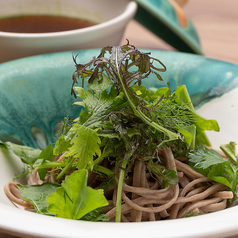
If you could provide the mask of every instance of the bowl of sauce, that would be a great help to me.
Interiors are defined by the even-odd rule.
[[[0,31],[16,33],[42,33],[57,32],[73,30],[79,29],[92,26],[98,24],[96,23],[85,20],[77,18],[61,16],[45,15],[26,15],[24,16],[17,16],[4,18],[0,19]]]
[[[0,0],[0,63],[20,58],[34,55],[54,52],[84,49],[91,48],[100,48],[106,45],[116,45],[120,42],[127,24],[134,16],[138,5],[134,2],[129,0],[122,0],[118,1],[114,0],[45,0],[38,1],[32,0],[8,0],[10,1]]]

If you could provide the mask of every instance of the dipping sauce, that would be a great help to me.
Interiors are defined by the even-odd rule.
[[[92,26],[97,24],[85,20],[74,18],[61,16],[43,15],[28,15],[26,16],[20,16],[4,18],[0,19],[0,31],[8,32],[21,33],[44,33],[64,31],[73,30],[87,27]]]

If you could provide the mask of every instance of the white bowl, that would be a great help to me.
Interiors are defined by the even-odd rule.
[[[70,91],[72,83],[72,74],[75,69],[71,51],[66,52],[35,56],[5,63],[0,65],[0,140],[6,139],[6,134],[9,135],[8,139],[20,139],[25,145],[44,140],[44,135],[49,141],[54,133],[56,123],[66,115],[78,115],[78,106],[73,107],[74,97],[70,96]],[[238,234],[238,206],[205,215],[179,219],[152,222],[132,223],[86,222],[52,217],[41,215],[15,208],[5,195],[3,189],[4,184],[11,181],[13,177],[22,173],[22,165],[19,158],[13,155],[10,150],[2,149],[0,153],[0,230],[23,237],[66,238],[132,238],[211,238],[226,237]],[[155,75],[151,75],[145,82],[148,88],[166,86],[169,81],[172,91],[179,85],[186,84],[192,99],[199,107],[199,114],[208,119],[216,119],[221,127],[221,132],[217,133],[211,137],[211,142],[216,149],[220,144],[235,140],[237,143],[238,128],[237,124],[238,118],[238,65],[228,63],[190,54],[153,50],[149,50],[152,57],[160,59],[167,66],[167,71],[161,75],[165,81],[158,81]],[[96,55],[100,53],[99,49],[92,49],[73,52],[74,55],[78,54],[78,60],[83,64],[88,62]],[[36,135],[29,130],[33,126],[38,126],[41,132]]]
[[[100,48],[106,45],[118,45],[123,35],[127,23],[133,18],[137,8],[137,3],[127,0],[44,0],[20,0],[0,0],[0,14],[1,18],[18,15],[27,15],[38,14],[56,15],[80,18],[98,23],[97,25],[81,29],[60,32],[46,33],[13,33],[0,31],[0,63],[11,60],[23,57],[39,54],[52,52],[90,48]]]

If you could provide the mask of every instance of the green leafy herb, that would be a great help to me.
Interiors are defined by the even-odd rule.
[[[87,170],[79,170],[74,172],[69,176],[62,182],[62,187],[58,188],[54,193],[49,196],[47,200],[49,204],[48,211],[54,214],[58,217],[73,219],[79,219],[81,218],[90,212],[101,207],[108,205],[107,201],[103,194],[103,190],[99,189],[100,190],[95,190],[87,186],[87,174],[88,174]]]
[[[103,48],[99,56],[91,61],[86,65],[76,64],[77,68],[73,80],[74,80],[73,85],[77,82],[76,77],[80,76],[84,79],[88,76],[90,85],[96,78],[96,81],[101,81],[103,77],[104,70],[117,88],[118,92],[123,92],[134,114],[138,117],[145,123],[166,134],[169,138],[169,140],[173,140],[178,138],[177,134],[158,124],[151,120],[146,105],[134,93],[132,89],[129,85],[136,82],[141,83],[142,79],[147,78],[153,72],[161,81],[161,76],[155,71],[160,71],[164,72],[166,69],[164,65],[158,59],[152,58],[147,54],[139,52],[134,46],[128,44],[121,47],[107,47]],[[158,68],[151,64],[151,60],[159,62],[162,66],[162,68]],[[131,71],[128,69],[137,66],[137,71]],[[93,65],[95,65],[94,70],[87,68]],[[108,53],[112,54],[107,58],[104,56]],[[71,94],[76,95],[72,88]]]
[[[39,157],[41,153],[41,151],[40,149],[36,149],[26,146],[16,144],[9,142],[5,142],[7,143],[3,143],[6,147],[11,149],[22,161],[23,163],[27,164],[32,168],[35,162]]]
[[[109,221],[109,218],[104,214],[100,214],[100,210],[102,209],[97,209],[93,210],[94,211],[88,213],[79,220],[90,221],[101,221],[105,222]]]
[[[228,144],[224,144],[220,146],[221,150],[224,152],[228,159],[229,161],[230,159],[231,163],[237,166],[238,162],[237,164],[238,160],[238,155],[236,153],[236,143],[232,141],[233,142],[231,142]]]
[[[190,151],[188,154],[189,160],[194,168],[194,169],[203,174],[210,179],[227,186],[235,193],[236,191],[236,186],[238,181],[237,174],[237,169],[231,165],[227,159],[223,159],[223,157],[217,152],[215,150],[209,149],[203,145],[199,145],[194,151]]]
[[[101,141],[100,140],[95,131],[87,127],[78,124],[76,125],[69,130],[77,133],[76,134],[75,136],[72,140],[72,145],[64,156],[71,156],[78,160],[78,161],[77,165],[78,169],[85,169],[88,165],[92,170],[93,166],[93,156],[97,154],[99,156],[101,155],[101,151],[99,145]]]
[[[211,144],[206,134],[205,133],[206,130],[210,130],[217,131],[217,133],[220,129],[218,124],[216,120],[208,120],[203,118],[196,113],[186,87],[185,85],[180,85],[182,86],[178,86],[175,93],[177,97],[176,98],[176,99],[179,104],[183,104],[187,106],[190,109],[194,119],[194,123],[196,126],[196,136],[198,141],[204,145],[209,146],[211,146]],[[195,144],[194,146],[190,149],[194,149]],[[190,137],[189,140],[190,142]]]
[[[117,92],[113,86],[111,80],[105,75],[103,75],[103,80],[99,81],[95,81],[87,86],[92,90],[87,90],[87,91],[83,88],[79,87],[75,87],[74,90],[78,93],[77,96],[83,100],[81,101],[75,102],[76,105],[80,105],[84,107],[84,110],[81,111],[80,116],[76,121],[79,120],[80,124],[90,128],[95,128],[100,127],[101,122],[105,117],[107,115],[112,111],[120,109],[121,107],[120,105],[125,101],[122,96],[117,97]]]
[[[228,161],[223,161],[225,162],[212,166],[212,167],[210,171],[206,176],[212,180],[225,185],[228,187],[235,193],[236,189],[237,181],[238,183],[237,176],[237,172],[231,165]]]
[[[47,199],[48,195],[49,195],[55,192],[60,186],[59,184],[48,183],[44,183],[41,185],[27,185],[23,186],[19,184],[17,185],[20,191],[21,195],[25,201],[28,201],[32,203],[37,213],[47,215],[52,215],[52,214],[48,212],[48,203],[46,199]]]
[[[167,187],[172,185],[176,185],[178,182],[178,177],[175,171],[170,169],[168,170],[166,169],[162,166],[157,163],[155,163],[151,160],[150,160],[147,166],[147,167],[150,172],[154,172],[155,174],[159,175],[163,183],[163,187]]]
[[[56,142],[54,147],[53,150],[54,155],[58,155],[68,150],[68,148],[72,145],[71,142],[71,137],[70,137],[66,135],[61,135],[63,136],[60,136]]]
[[[210,166],[225,162],[222,156],[217,152],[215,150],[209,149],[206,147],[202,145],[198,146],[197,147],[194,151],[190,151],[188,154],[189,160],[190,162],[194,163],[194,168],[198,168],[205,169],[209,168]]]

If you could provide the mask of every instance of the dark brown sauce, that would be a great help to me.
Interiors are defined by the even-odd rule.
[[[94,23],[80,19],[68,17],[59,16],[41,15],[29,15],[25,16],[20,16],[5,18],[0,19],[0,31],[8,32],[21,33],[44,33],[64,31],[73,30],[87,27],[95,25],[95,23]]]

